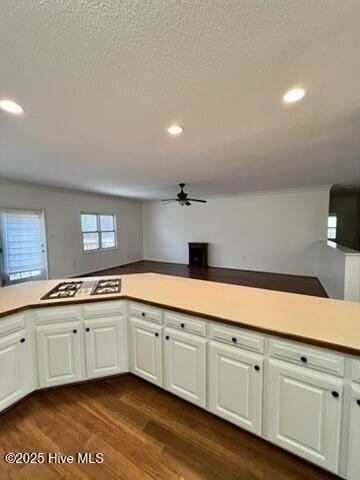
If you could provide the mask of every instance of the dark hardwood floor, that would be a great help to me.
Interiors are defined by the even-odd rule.
[[[0,416],[0,478],[4,480],[53,480],[61,478],[79,480],[83,479],[106,480],[120,479],[129,480],[201,480],[328,480],[338,478],[190,404],[154,386],[131,375],[119,377],[89,383],[74,385],[36,393]],[[56,452],[63,455],[74,455],[78,452],[101,452],[104,456],[103,464],[49,464],[13,465],[4,463],[5,452]]]
[[[151,272],[194,278],[204,280],[235,284],[259,288],[269,289],[322,297],[327,297],[327,295],[317,278],[301,276],[241,270],[210,267],[206,268],[200,267],[191,267],[181,264],[147,261],[140,261],[123,266],[100,271],[89,275],[119,275],[123,274]]]

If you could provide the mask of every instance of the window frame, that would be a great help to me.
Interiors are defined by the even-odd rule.
[[[336,242],[337,238],[338,220],[337,214],[333,212],[331,212],[328,214],[327,221],[327,240],[330,241],[337,243]],[[334,227],[329,227],[329,218],[331,217],[335,217],[336,221],[336,226]],[[329,230],[335,230],[335,238],[329,238]]]
[[[114,250],[118,248],[117,227],[117,217],[116,213],[101,212],[101,213],[90,211],[80,211],[80,237],[82,253],[86,254],[93,253],[105,252]],[[86,250],[84,247],[84,233],[96,233],[98,236],[99,244],[99,248]],[[96,222],[97,230],[85,232],[83,232],[82,227],[82,215],[91,215],[96,216]],[[115,244],[113,247],[103,247],[102,244],[101,233],[105,233],[108,232],[114,232]],[[113,230],[101,230],[101,223],[100,216],[113,216]]]

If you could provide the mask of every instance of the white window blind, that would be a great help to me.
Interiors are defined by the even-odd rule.
[[[2,214],[3,237],[4,264],[5,276],[9,282],[16,281],[33,277],[43,277],[46,269],[45,260],[45,256],[43,222],[42,216],[40,212],[29,212],[7,211]]]

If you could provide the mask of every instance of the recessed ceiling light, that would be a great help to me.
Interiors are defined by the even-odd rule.
[[[289,90],[283,97],[283,101],[287,103],[291,103],[296,102],[302,99],[305,95],[305,90],[301,88],[296,88]]]
[[[5,111],[9,113],[15,114],[19,114],[17,115],[24,113],[24,111],[22,107],[18,104],[11,100],[7,99],[2,99],[4,100],[0,100],[0,108]]]
[[[184,129],[181,126],[177,125],[171,125],[167,130],[169,134],[174,135],[178,135],[182,133]]]

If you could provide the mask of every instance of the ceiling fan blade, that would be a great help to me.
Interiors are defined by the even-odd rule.
[[[207,200],[196,199],[190,198],[187,200],[194,202],[207,203]]]
[[[191,204],[191,202],[187,200],[185,204],[185,206],[190,206]]]
[[[163,199],[160,201],[165,202],[177,201],[178,199],[173,198],[171,199]]]

